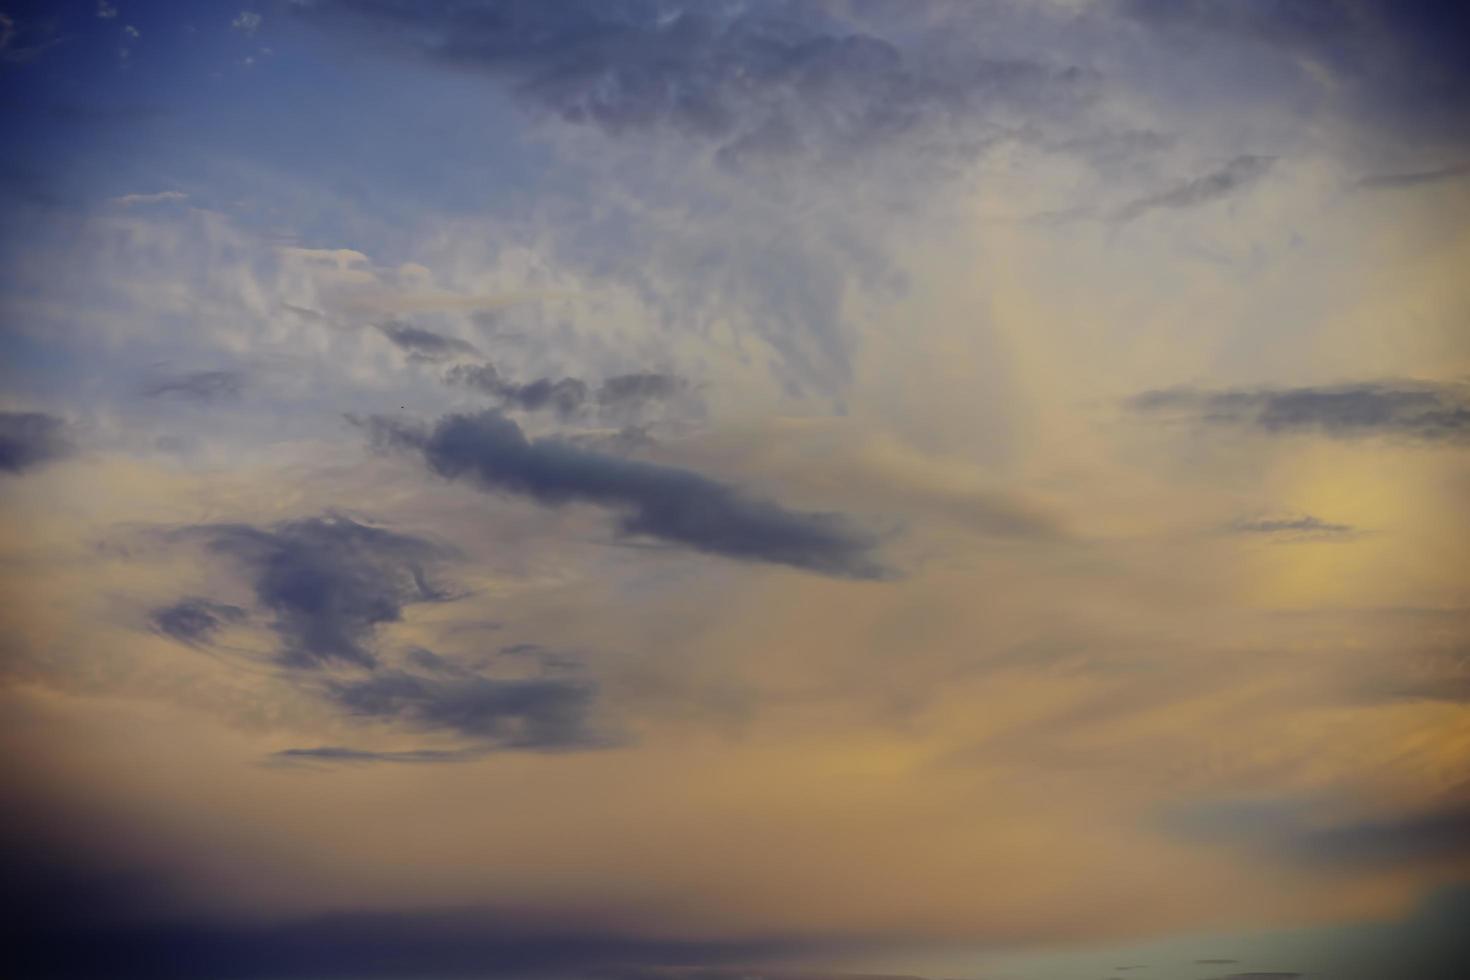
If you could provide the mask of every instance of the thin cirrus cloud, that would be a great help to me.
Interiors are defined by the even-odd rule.
[[[447,415],[428,430],[375,415],[365,423],[379,448],[408,449],[420,452],[431,471],[445,478],[469,480],[487,490],[518,494],[550,506],[579,502],[596,504],[620,512],[619,531],[626,536],[644,536],[727,558],[783,565],[842,578],[877,580],[892,575],[876,558],[877,540],[840,514],[791,511],[771,502],[746,496],[728,485],[690,471],[589,451],[558,439],[529,440],[515,422],[495,410],[472,415]]]
[[[1144,392],[1126,403],[1133,411],[1147,416],[1197,422],[1209,425],[1249,428],[1271,434],[1316,433],[1339,438],[1394,436],[1432,444],[1458,444],[1470,439],[1470,388],[1462,385],[1401,381],[1289,388],[1219,389],[1174,388]]]
[[[1274,158],[1254,155],[1242,155],[1231,160],[1219,169],[1191,179],[1162,191],[1135,200],[1119,208],[1113,215],[1114,220],[1121,222],[1132,221],[1151,211],[1195,208],[1226,198],[1258,182],[1271,170]]]

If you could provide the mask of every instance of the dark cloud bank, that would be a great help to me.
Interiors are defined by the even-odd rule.
[[[693,472],[589,451],[557,439],[529,440],[515,422],[494,410],[472,415],[448,415],[427,429],[376,416],[365,423],[379,447],[419,451],[431,471],[445,478],[469,480],[486,490],[522,495],[549,506],[577,503],[596,504],[619,512],[618,529],[623,535],[652,538],[723,557],[777,564],[844,578],[877,580],[888,575],[875,556],[877,541],[838,514],[791,511],[767,501],[747,497],[732,487]]]
[[[1146,392],[1131,399],[1127,405],[1138,413],[1156,417],[1188,420],[1213,425],[1249,428],[1272,434],[1317,433],[1342,438],[1393,436],[1429,443],[1460,444],[1470,440],[1470,386],[1401,381],[1314,387],[1209,390],[1184,387]]]
[[[46,462],[66,455],[72,449],[66,435],[66,425],[60,418],[39,412],[0,412],[0,473],[18,474],[34,468]]]

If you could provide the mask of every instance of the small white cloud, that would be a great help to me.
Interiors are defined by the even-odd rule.
[[[187,199],[187,194],[173,190],[144,194],[130,194],[109,198],[110,203],[123,207],[161,203],[173,201],[181,201]]]
[[[99,0],[97,11],[97,17],[103,19],[115,19],[118,15],[118,8],[105,0]]]
[[[261,25],[263,19],[260,14],[250,11],[242,11],[232,22],[231,27],[248,35],[253,35]]]
[[[141,36],[140,31],[132,25],[126,25],[124,28],[124,33],[130,37],[135,39]]]

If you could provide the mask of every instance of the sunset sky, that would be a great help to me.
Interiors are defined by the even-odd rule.
[[[0,0],[0,883],[0,973],[26,980],[813,980],[878,975],[941,980],[1451,980],[1470,975],[1470,118],[1470,4],[1422,0]]]

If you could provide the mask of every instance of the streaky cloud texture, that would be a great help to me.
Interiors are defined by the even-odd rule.
[[[379,446],[418,449],[432,472],[449,479],[470,479],[485,489],[526,496],[550,506],[576,502],[593,503],[622,512],[618,528],[625,535],[650,537],[729,558],[778,564],[845,578],[880,579],[890,575],[874,555],[878,541],[838,514],[790,511],[772,502],[747,497],[732,487],[693,472],[589,451],[556,439],[529,440],[514,421],[493,410],[472,415],[447,415],[426,431],[380,416],[367,421],[374,440]]]
[[[1243,426],[1274,434],[1314,432],[1341,438],[1399,436],[1430,443],[1454,444],[1470,439],[1470,386],[1405,381],[1363,383],[1316,387],[1207,390],[1184,387],[1145,392],[1129,400],[1130,408],[1145,415],[1179,418],[1215,425]]]
[[[1164,209],[1185,209],[1197,207],[1228,197],[1262,179],[1270,170],[1275,161],[1270,157],[1243,155],[1231,160],[1221,168],[1155,194],[1140,198],[1121,207],[1114,215],[1115,220],[1125,222],[1135,220],[1150,211]]]

